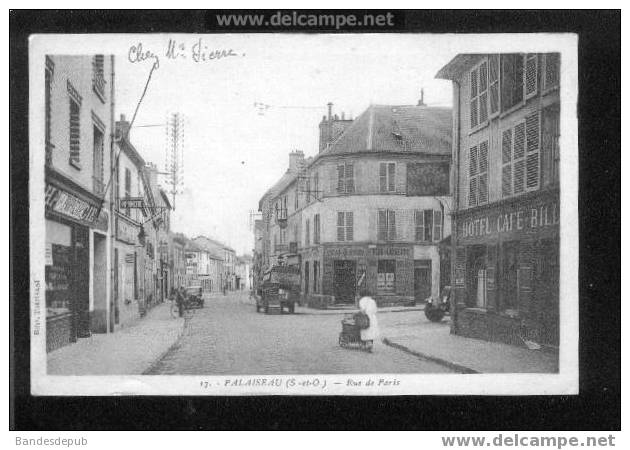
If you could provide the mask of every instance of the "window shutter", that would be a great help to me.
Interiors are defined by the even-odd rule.
[[[479,97],[478,101],[479,105],[479,124],[486,122],[488,119],[488,95],[487,91],[488,85],[488,67],[486,61],[480,65],[479,70]]]
[[[387,167],[386,163],[380,163],[379,173],[380,183],[380,191],[382,192],[386,192],[387,190]]]
[[[344,164],[339,164],[337,167],[338,175],[338,179],[337,192],[340,193],[344,193],[345,191],[345,175]]]
[[[512,134],[512,129],[507,130],[503,131],[502,140],[502,160],[503,164],[510,163],[511,161]]]
[[[490,55],[489,60],[489,78],[490,112],[491,116],[499,112],[499,55]]]
[[[470,72],[470,97],[471,99],[475,98],[478,94],[478,73],[476,69]]]
[[[479,147],[475,146],[470,148],[469,155],[469,206],[477,206],[477,173],[478,156],[477,152]]]
[[[519,123],[514,129],[514,149],[513,158],[516,159],[522,158],[524,156],[525,146],[525,123]]]
[[[387,240],[387,210],[378,210],[378,222],[377,226],[378,234],[378,240],[382,241]]]
[[[488,171],[488,142],[484,140],[479,146],[479,165],[478,198],[478,204],[483,204],[487,203],[488,199],[487,173]]]
[[[388,166],[388,189],[390,192],[395,191],[395,164],[393,163],[389,163]]]
[[[354,191],[354,175],[353,164],[348,162],[345,166],[345,174],[346,192],[349,193],[353,193]]]
[[[345,226],[344,213],[342,212],[338,212],[337,227],[337,240],[340,241],[344,241],[345,235],[344,224]]]
[[[396,238],[396,226],[395,211],[389,209],[388,214],[388,221],[387,219],[388,225],[388,239],[391,240],[395,240]]]
[[[424,241],[424,215],[422,210],[415,210],[415,240],[418,241]]]
[[[476,99],[471,100],[470,107],[470,129],[475,128],[478,124],[478,98],[474,98]]]
[[[514,163],[514,194],[522,193],[524,190],[524,182],[525,160],[521,159]]]
[[[442,220],[442,212],[437,210],[434,210],[434,240],[438,242],[441,241],[442,237],[442,227],[443,229]]]
[[[526,97],[529,97],[533,95],[537,92],[537,74],[538,58],[536,54],[528,54],[526,58],[525,75],[525,87]]]
[[[347,212],[345,213],[346,225],[346,241],[353,241],[353,212]]]
[[[69,133],[70,155],[70,159],[75,162],[80,162],[80,107],[75,101],[71,99],[70,102]]]
[[[511,164],[503,165],[502,172],[502,195],[505,197],[512,195],[512,169]]]
[[[538,188],[539,184],[540,160],[539,156],[540,138],[540,125],[539,112],[526,117],[527,139],[527,156],[526,169],[527,173],[526,178],[526,186],[528,190]]]

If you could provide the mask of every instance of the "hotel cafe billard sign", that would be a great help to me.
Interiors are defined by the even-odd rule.
[[[527,205],[522,204],[507,208],[500,208],[485,215],[477,215],[461,220],[458,226],[458,238],[463,239],[470,239],[496,236],[511,233],[533,233],[557,226],[559,222],[559,205],[557,201],[534,203]]]

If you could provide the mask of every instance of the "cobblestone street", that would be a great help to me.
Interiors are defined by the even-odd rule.
[[[257,313],[253,301],[248,298],[247,293],[233,293],[226,296],[214,296],[206,299],[204,309],[197,309],[187,324],[184,334],[165,356],[150,369],[149,374],[175,374],[179,375],[198,374],[273,374],[358,373],[416,373],[451,372],[446,367],[425,361],[376,341],[373,353],[341,348],[337,343],[343,314],[298,314],[268,315]],[[380,314],[379,321],[399,320],[408,314],[420,314],[416,312]]]

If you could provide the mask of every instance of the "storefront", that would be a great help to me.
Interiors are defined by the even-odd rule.
[[[519,345],[525,339],[548,345],[558,345],[559,288],[559,197],[557,188],[528,194],[456,214],[456,237],[454,241],[453,274],[454,301],[456,308],[453,319],[453,332],[464,336]]]
[[[414,246],[409,244],[363,244],[347,245],[323,244],[321,252],[313,250],[303,257],[305,285],[325,295],[334,296],[335,303],[340,304],[354,303],[357,295],[364,289],[376,300],[379,306],[396,305],[415,305],[414,284]],[[432,271],[429,265],[429,272],[432,278]]]
[[[99,209],[99,199],[75,183],[48,168],[47,172],[45,201],[46,227],[45,272],[46,281],[47,331],[47,352],[76,341],[80,337],[88,337],[91,333],[101,331],[101,322],[106,321],[107,311],[107,243],[108,213]]]
[[[122,326],[136,319],[139,315],[140,308],[138,300],[139,296],[139,254],[142,250],[138,245],[138,236],[140,228],[138,224],[121,214],[116,214],[116,239],[113,258],[113,264],[116,269],[114,273],[114,292],[113,306],[114,324]]]

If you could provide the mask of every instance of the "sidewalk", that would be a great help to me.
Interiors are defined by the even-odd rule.
[[[423,314],[397,316],[394,320],[380,320],[382,341],[387,345],[417,356],[446,366],[456,371],[466,373],[556,373],[558,369],[558,353],[550,350],[530,350],[526,348],[458,336],[450,334],[450,322],[448,318],[438,323],[429,322]]]
[[[184,318],[173,318],[170,313],[170,302],[166,301],[149,310],[146,316],[137,320],[127,327],[110,334],[94,334],[88,338],[81,338],[77,342],[61,348],[48,354],[47,361],[48,375],[126,375],[141,374],[146,370],[168,350],[180,337],[184,328]]]

